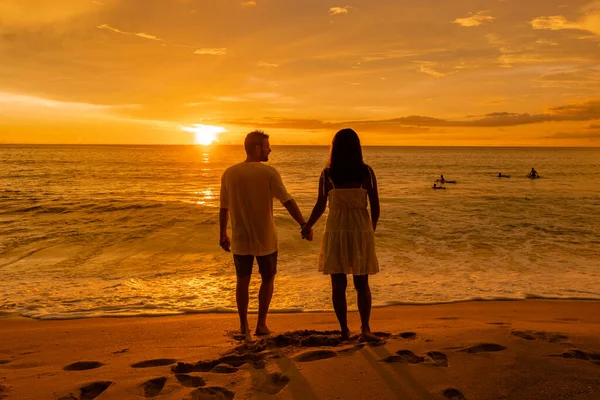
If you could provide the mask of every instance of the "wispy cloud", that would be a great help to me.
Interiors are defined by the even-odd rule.
[[[330,15],[334,15],[347,14],[349,11],[351,7],[350,6],[347,6],[343,7],[332,7],[329,9],[329,13]]]
[[[564,16],[557,15],[555,16],[543,16],[535,18],[529,22],[533,29],[542,30],[558,30],[573,29],[578,30],[582,28],[576,23],[571,22],[567,20]]]
[[[98,26],[97,27],[97,28],[112,31],[112,32],[127,35],[131,35],[139,37],[145,39],[162,42],[164,43],[164,41],[156,36],[141,32],[140,33],[128,32],[120,30],[111,26],[107,24],[103,24]]]
[[[600,132],[558,132],[551,135],[545,136],[545,138],[560,139],[600,139]]]
[[[228,52],[226,48],[202,48],[200,49],[196,49],[193,54],[202,55],[224,55]]]
[[[470,13],[469,17],[458,18],[453,21],[452,22],[464,27],[476,27],[481,25],[486,22],[491,22],[497,18],[487,15],[487,11],[480,11],[476,13]]]
[[[462,69],[467,68],[463,62],[460,64],[450,68],[445,67],[440,64],[428,61],[414,61],[419,67],[418,71],[435,77],[439,78],[458,73]]]
[[[273,92],[255,92],[253,93],[248,93],[240,95],[228,96],[223,96],[216,98],[216,101],[223,102],[237,103],[242,102],[255,102],[257,101],[265,103],[290,104],[295,104],[299,102],[294,98],[277,93]]]
[[[270,68],[274,68],[279,67],[279,65],[275,63],[271,63],[263,61],[260,61],[256,63],[256,66],[259,67]]]
[[[244,1],[240,4],[242,4],[242,6],[247,6],[245,7],[251,6],[255,6],[257,5],[256,1],[252,0],[248,0],[250,1]]]
[[[532,19],[530,23],[533,29],[544,30],[578,30],[587,31],[595,34],[596,35],[600,35],[600,1],[596,1],[589,4],[581,9],[581,17],[575,21],[571,21],[562,15],[546,16],[542,16]]]
[[[464,120],[449,120],[426,116],[414,115],[390,119],[336,122],[329,122],[318,120],[286,119],[268,119],[261,125],[267,128],[325,129],[338,129],[344,126],[357,126],[372,129],[389,128],[398,129],[410,127],[507,127],[534,124],[548,122],[579,121],[591,121],[600,119],[600,99],[550,108],[546,112],[538,114],[503,112],[490,113],[485,115]],[[249,125],[248,121],[230,121],[229,123],[236,125]]]
[[[536,41],[536,44],[543,45],[554,46],[558,46],[558,43],[552,40],[548,39],[540,39]]]

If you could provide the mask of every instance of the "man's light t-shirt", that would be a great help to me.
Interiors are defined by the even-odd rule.
[[[220,207],[229,209],[232,227],[231,250],[234,254],[261,256],[271,254],[277,251],[277,233],[274,225],[273,210],[273,198],[277,199],[283,204],[293,198],[287,192],[280,175],[276,169],[260,162],[243,162],[232,166],[223,173],[221,180]]]

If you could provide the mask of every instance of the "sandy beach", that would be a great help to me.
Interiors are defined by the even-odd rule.
[[[269,323],[273,333],[269,338],[246,340],[236,338],[237,315],[233,314],[205,314],[150,318],[114,318],[44,321],[21,318],[3,318],[0,325],[0,399],[129,399],[146,398],[169,399],[229,399],[233,398],[286,399],[597,399],[600,392],[600,308],[595,301],[529,301],[471,302],[441,305],[388,307],[373,310],[372,328],[387,340],[377,347],[354,340],[340,343],[334,314],[327,313],[271,314]],[[351,329],[358,331],[358,314],[354,312],[349,315]]]

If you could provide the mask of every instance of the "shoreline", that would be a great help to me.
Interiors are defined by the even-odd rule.
[[[237,310],[218,307],[220,311],[206,310],[165,313],[143,313],[132,315],[117,315],[81,316],[66,316],[62,318],[53,316],[51,317],[31,317],[16,313],[0,312],[0,320],[15,318],[21,318],[30,320],[47,321],[63,321],[97,319],[119,319],[142,318],[154,318],[175,317],[199,315],[226,315],[237,314]],[[373,305],[371,309],[384,309],[396,307],[425,307],[469,303],[517,302],[600,302],[600,298],[581,298],[539,297],[535,296],[522,299],[512,298],[482,299],[472,299],[443,302],[421,303],[401,302],[383,305]],[[268,312],[274,315],[288,314],[292,315],[299,314],[319,314],[334,313],[333,309],[314,310],[292,309],[273,309]],[[258,309],[248,309],[248,315],[257,315]],[[358,312],[357,308],[349,307],[347,312]]]
[[[80,399],[87,390],[94,391],[99,399],[144,399],[155,393],[158,399],[234,398],[287,399],[363,399],[462,399],[451,394],[462,393],[466,399],[528,399],[569,398],[591,400],[600,392],[600,307],[592,300],[531,300],[527,301],[482,301],[423,306],[418,305],[377,308],[372,310],[371,328],[387,338],[382,346],[365,345],[353,340],[341,344],[334,312],[270,314],[268,322],[273,332],[268,339],[236,340],[237,317],[234,313],[173,315],[168,318],[145,317],[133,318],[88,318],[73,320],[35,320],[23,317],[2,318],[0,326],[0,398],[15,399],[43,398]],[[360,324],[357,312],[348,312],[350,330],[356,334]],[[250,316],[251,327],[255,327],[256,317]]]

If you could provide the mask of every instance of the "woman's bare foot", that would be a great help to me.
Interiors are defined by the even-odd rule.
[[[256,329],[255,331],[255,335],[258,336],[262,336],[269,335],[271,332],[266,325],[267,324],[259,324]]]
[[[383,339],[375,335],[370,331],[363,331],[360,336],[359,342],[381,342]]]
[[[341,329],[341,340],[349,340],[350,336],[350,332],[348,327],[345,327],[347,328]]]

